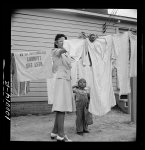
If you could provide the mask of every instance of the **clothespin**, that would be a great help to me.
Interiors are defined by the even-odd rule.
[[[84,33],[86,32],[82,32],[80,33],[78,38],[83,38],[83,39],[87,38],[86,34]]]

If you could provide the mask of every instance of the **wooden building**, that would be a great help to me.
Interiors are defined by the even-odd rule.
[[[114,34],[118,32],[122,32],[126,31],[131,28],[135,30],[137,29],[137,19],[133,18],[118,16],[109,15],[106,10],[91,10],[93,11],[80,9],[79,10],[73,9],[19,9],[21,10],[16,10],[12,16],[11,21],[11,52],[26,51],[33,51],[48,50],[48,51],[52,49],[54,45],[54,39],[56,34],[61,33],[65,34],[69,39],[73,38],[77,38],[80,32],[84,32],[88,34],[92,33],[100,35]],[[11,114],[14,115],[37,114],[39,113],[43,114],[51,112],[51,105],[48,105],[47,88],[46,80],[34,81],[30,82],[30,91],[27,95],[23,96],[17,96],[11,95]],[[115,69],[112,76],[113,80],[113,87],[115,92],[117,92],[117,81]],[[123,102],[123,107],[124,107],[126,102]],[[106,23],[106,26],[102,26]]]

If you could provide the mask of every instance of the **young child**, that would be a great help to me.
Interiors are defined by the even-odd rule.
[[[75,97],[76,107],[76,128],[77,134],[82,135],[84,134],[82,133],[86,133],[90,132],[88,130],[88,125],[86,119],[86,111],[88,111],[88,109],[90,98],[89,90],[86,87],[86,80],[82,78],[78,81],[78,85],[77,86],[73,86],[73,92]]]

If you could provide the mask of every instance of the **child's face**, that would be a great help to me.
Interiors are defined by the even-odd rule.
[[[82,88],[85,88],[86,86],[86,81],[83,79],[82,79],[78,82],[78,86]]]

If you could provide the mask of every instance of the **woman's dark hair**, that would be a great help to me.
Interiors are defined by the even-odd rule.
[[[55,38],[55,42],[62,37],[66,38],[64,39],[67,40],[67,37],[63,34],[57,34]],[[58,48],[58,47],[54,42],[54,48]]]

